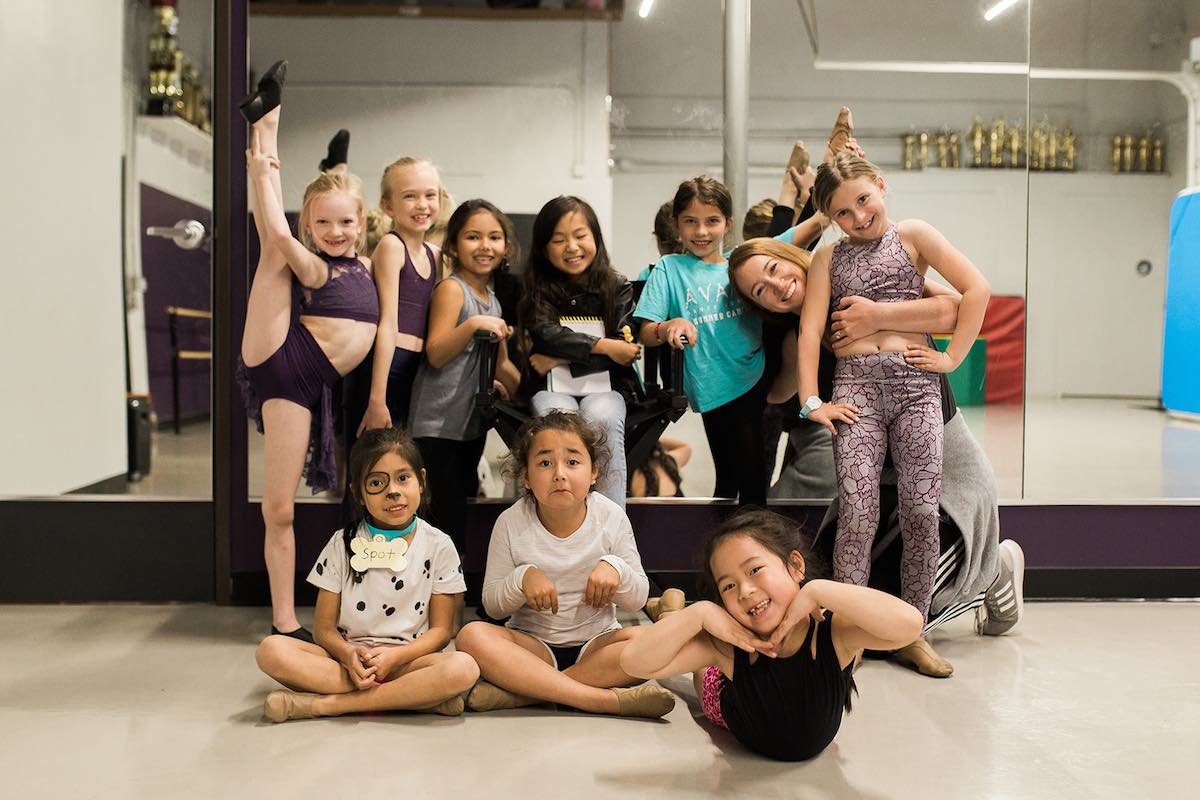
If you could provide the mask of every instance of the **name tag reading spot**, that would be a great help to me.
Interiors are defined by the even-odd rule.
[[[383,535],[376,534],[370,541],[355,537],[350,543],[353,554],[350,560],[351,567],[356,571],[361,572],[371,569],[389,569],[395,572],[403,571],[408,563],[404,555],[408,548],[408,542],[402,538],[397,538],[390,541]]]

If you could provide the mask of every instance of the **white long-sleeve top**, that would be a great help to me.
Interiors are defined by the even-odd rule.
[[[615,605],[632,612],[645,606],[649,588],[628,518],[621,507],[596,491],[586,496],[587,511],[582,525],[565,539],[554,536],[540,522],[533,499],[524,497],[499,515],[490,540],[483,590],[483,604],[488,614],[495,618],[510,617],[506,626],[524,631],[552,645],[580,645],[600,634],[621,627],[616,619]],[[616,569],[620,579],[613,603],[600,610],[584,604],[588,576],[602,559]],[[558,614],[527,608],[522,583],[527,570],[536,565],[555,585],[558,597]]]

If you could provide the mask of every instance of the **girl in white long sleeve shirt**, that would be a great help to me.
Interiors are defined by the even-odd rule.
[[[510,617],[505,627],[474,621],[461,630],[455,647],[477,659],[483,678],[467,698],[467,707],[479,711],[551,702],[595,713],[661,717],[675,705],[673,695],[656,685],[642,683],[620,669],[620,653],[642,629],[621,627],[616,618],[616,606],[632,611],[643,607],[649,590],[628,518],[618,504],[591,490],[607,460],[603,436],[576,413],[554,412],[530,421],[518,435],[510,457],[529,494],[499,516],[490,541],[483,595],[484,607],[493,618]]]

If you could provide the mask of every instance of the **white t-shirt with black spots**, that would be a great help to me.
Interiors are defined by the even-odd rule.
[[[429,602],[432,594],[457,594],[465,591],[465,582],[459,557],[451,539],[440,530],[419,519],[405,556],[407,563],[403,571],[397,572],[384,568],[369,569],[360,576],[350,566],[342,530],[337,530],[323,549],[307,579],[309,583],[321,589],[340,594],[338,629],[349,642],[371,644],[409,644],[429,628]],[[361,525],[357,533],[358,538],[369,540],[371,535],[365,525]]]

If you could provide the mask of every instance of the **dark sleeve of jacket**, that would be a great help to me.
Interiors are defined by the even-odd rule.
[[[795,215],[795,208],[776,204],[772,213],[772,219],[767,230],[767,236],[774,237],[781,234],[793,226],[793,219]],[[794,224],[800,224],[815,215],[815,209],[810,192],[810,197],[806,202]],[[811,250],[820,237],[818,236],[805,245],[805,249]]]
[[[617,321],[616,330],[609,333],[616,338],[623,338],[621,327],[628,325],[636,340],[636,329],[632,316],[634,305],[632,283],[624,278],[622,284],[615,293],[615,312],[614,316]],[[573,361],[571,368],[572,375],[576,377],[586,374],[607,370],[613,373],[614,378],[627,378],[634,374],[632,368],[622,366],[608,357],[592,353],[586,364]]]
[[[616,364],[608,357],[591,353],[599,338],[574,331],[559,323],[560,311],[544,303],[535,309],[529,328],[533,346],[532,352],[570,360],[573,374],[583,374],[606,370]],[[633,288],[629,280],[624,280],[616,293],[616,315],[618,331],[622,325],[632,325],[630,317],[633,307]],[[579,316],[599,315],[599,309],[582,308]]]

